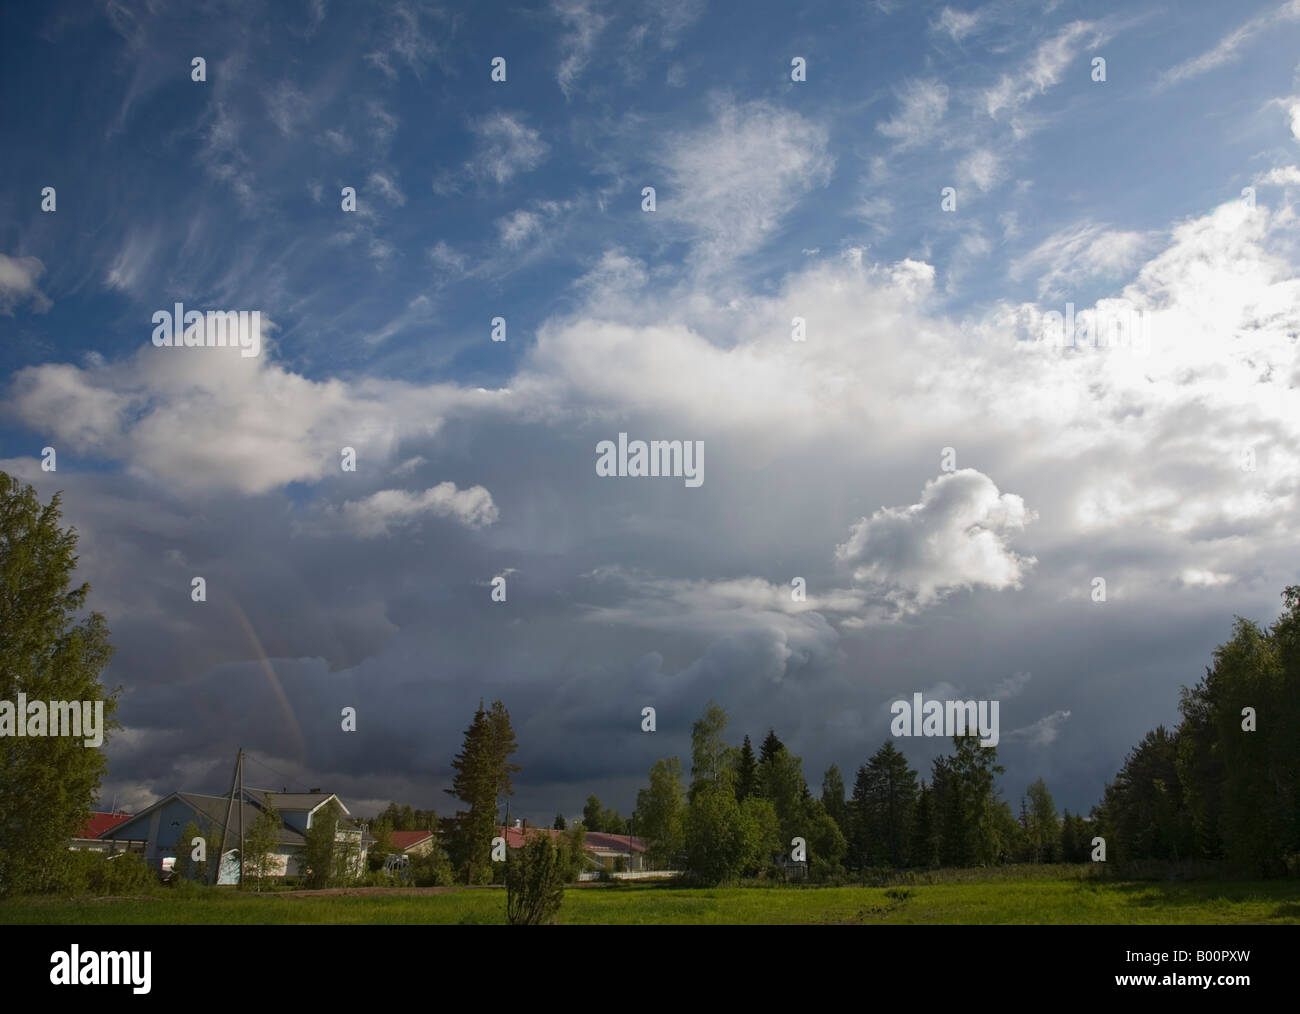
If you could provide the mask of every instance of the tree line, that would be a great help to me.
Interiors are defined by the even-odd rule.
[[[1114,843],[1114,855],[1123,860],[1217,861],[1263,877],[1300,873],[1300,586],[1288,586],[1283,593],[1283,611],[1268,629],[1238,616],[1229,640],[1217,647],[1203,679],[1181,692],[1179,725],[1172,730],[1157,726],[1132,750],[1091,815],[1099,833]]]
[[[747,735],[738,747],[726,741],[727,714],[712,702],[692,728],[690,782],[677,756],[656,761],[629,821],[590,796],[577,830],[634,831],[648,841],[652,859],[706,881],[786,873],[794,838],[804,839],[811,876],[825,880],[853,870],[1022,862],[1085,862],[1095,836],[1106,839],[1108,862],[1204,860],[1267,876],[1300,872],[1300,585],[1285,588],[1281,616],[1268,628],[1237,617],[1229,640],[1216,648],[1203,680],[1181,692],[1179,725],[1154,729],[1133,749],[1088,816],[1060,814],[1041,778],[1028,787],[1016,813],[998,790],[996,748],[979,747],[974,737],[954,738],[953,753],[935,759],[923,779],[889,740],[857,768],[851,792],[837,766],[826,769],[818,798],[805,781],[801,762],[771,729],[756,754]],[[72,584],[77,532],[62,527],[59,494],[43,505],[31,487],[0,473],[0,699],[104,700],[111,716],[121,689],[106,690],[99,676],[113,654],[104,618],[84,611],[90,586]],[[8,737],[0,757],[0,895],[53,889],[69,880],[68,840],[87,817],[105,771],[104,755],[67,737]],[[391,803],[374,825],[382,858],[392,830],[438,830],[425,875],[436,882],[480,883],[505,876],[491,857],[501,800],[513,794],[515,734],[500,700],[478,708],[466,731],[449,794],[464,804],[450,817]],[[335,877],[334,820],[322,818],[317,857],[306,857],[314,876]],[[271,818],[254,834],[248,869],[260,875],[261,833],[269,842]],[[581,838],[566,843],[570,873],[580,865]]]
[[[795,837],[805,839],[810,877],[821,881],[868,870],[1025,863],[1082,863],[1094,857],[1096,838],[1105,841],[1105,861],[1120,867],[1143,861],[1205,860],[1262,876],[1300,873],[1300,585],[1284,590],[1282,615],[1269,629],[1237,617],[1230,639],[1216,649],[1203,681],[1181,691],[1181,722],[1173,732],[1159,726],[1138,744],[1087,816],[1058,812],[1050,791],[1041,777],[1028,786],[1016,812],[999,791],[996,747],[979,747],[977,737],[953,737],[953,753],[935,758],[925,780],[889,739],[858,768],[849,793],[839,768],[832,764],[823,775],[820,798],[812,798],[799,759],[770,730],[756,758],[747,735],[739,747],[726,744],[727,713],[711,702],[693,728],[689,789],[678,757],[656,761],[632,818],[654,861],[711,883],[743,876],[784,875]]]

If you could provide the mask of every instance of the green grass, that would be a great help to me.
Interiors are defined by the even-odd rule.
[[[1300,923],[1300,881],[1207,881],[1176,883],[1092,880],[1063,870],[961,871],[917,878],[921,882],[891,887],[730,887],[710,889],[646,883],[584,886],[567,890],[559,922],[570,924],[1251,924]],[[200,890],[182,897],[161,887],[153,895],[122,899],[25,898],[0,903],[0,924],[114,925],[119,924],[498,924],[504,921],[505,893],[499,888],[456,889],[436,894],[296,895],[292,893],[238,894],[226,889]]]

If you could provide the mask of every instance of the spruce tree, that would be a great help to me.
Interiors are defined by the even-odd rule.
[[[759,762],[761,764],[770,760],[775,756],[777,752],[784,748],[784,744],[776,735],[774,729],[769,729],[769,732],[764,740],[760,751]]]
[[[849,835],[847,816],[848,811],[845,795],[845,788],[842,776],[837,766],[833,764],[824,773],[822,786],[821,801],[827,813],[835,822],[847,839]]]
[[[456,772],[452,788],[445,791],[468,805],[466,809],[458,810],[452,824],[450,857],[457,872],[468,884],[491,881],[491,840],[496,835],[499,796],[514,794],[510,774],[520,769],[508,761],[517,746],[508,714],[500,701],[494,702],[489,713],[480,702],[473,720],[466,730],[462,749],[451,764]]]
[[[918,793],[911,840],[908,852],[909,864],[913,866],[931,867],[939,865],[938,845],[934,811],[934,793],[923,780]]]
[[[742,802],[746,799],[756,795],[758,791],[757,763],[750,739],[746,734],[737,762],[736,796],[738,802]]]

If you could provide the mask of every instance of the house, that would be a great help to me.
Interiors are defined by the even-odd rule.
[[[90,818],[81,825],[70,840],[68,847],[70,850],[105,851],[123,851],[118,846],[126,843],[115,843],[111,845],[101,840],[101,836],[107,831],[131,818],[129,814],[92,811]]]
[[[649,869],[646,858],[647,846],[645,840],[631,836],[588,831],[585,836],[585,851],[596,859],[602,869],[611,872],[640,872]]]
[[[231,797],[176,792],[101,833],[99,841],[143,841],[145,861],[161,873],[170,873],[179,849],[188,849],[191,843],[178,841],[184,828],[192,821],[204,836],[219,839],[225,830],[225,850],[221,863],[219,884],[236,883],[239,875],[239,833],[241,818],[245,837],[267,807],[273,807],[280,817],[280,831],[266,876],[300,876],[306,873],[303,857],[307,834],[314,816],[331,801],[337,803],[346,819],[351,814],[336,795],[315,790],[305,793],[276,793],[247,787],[231,806]],[[363,872],[373,837],[349,818],[340,823],[335,842],[356,849],[354,863],[358,873]]]
[[[650,869],[647,859],[647,844],[644,839],[631,836],[587,831],[584,838],[584,851],[588,875],[595,875],[601,872],[618,873],[641,873]],[[551,828],[531,827],[516,827],[500,827],[497,833],[505,839],[507,847],[513,849],[521,848],[526,840],[541,834],[547,834],[557,843],[568,833]]]
[[[429,854],[435,842],[435,834],[431,831],[394,831],[390,833],[394,852],[410,857]]]

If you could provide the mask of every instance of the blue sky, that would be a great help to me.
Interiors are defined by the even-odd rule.
[[[626,812],[653,759],[689,750],[689,722],[712,696],[734,713],[734,738],[776,726],[816,780],[831,760],[850,773],[887,735],[889,699],[916,691],[1003,695],[1005,790],[1013,800],[1040,773],[1070,808],[1087,807],[1146,729],[1174,719],[1179,684],[1195,681],[1237,612],[1266,622],[1296,574],[1297,394],[1300,3],[1071,4],[1050,2],[781,4],[619,3],[351,5],[316,3],[17,5],[3,12],[0,188],[0,466],[64,500],[82,535],[82,569],[120,645],[109,679],[127,686],[109,790],[134,805],[176,788],[215,788],[240,742],[280,766],[366,803],[439,797],[462,729],[480,695],[505,697],[524,745],[519,807],[575,810],[590,790]],[[259,358],[151,346],[151,315],[180,301],[195,309],[261,309],[265,341]],[[706,443],[705,485],[596,478],[594,445],[619,433]],[[1056,348],[1041,340],[1043,315],[1067,306],[1135,308],[1153,323],[1152,350]],[[661,707],[660,733],[640,737],[642,705]],[[195,573],[215,590],[203,607],[188,598]],[[333,716],[347,704],[361,716],[350,739]],[[788,601],[793,576],[808,579],[809,603]],[[338,469],[342,446],[358,448],[358,472]],[[509,580],[507,603],[488,598],[495,575]],[[57,447],[57,473],[40,470],[44,446]],[[807,320],[808,341],[789,340],[793,316]],[[1106,604],[1090,600],[1096,575],[1111,589]],[[57,211],[41,212],[42,188],[56,188]],[[933,744],[906,744],[924,770]],[[507,341],[489,340],[496,316],[507,318]]]

